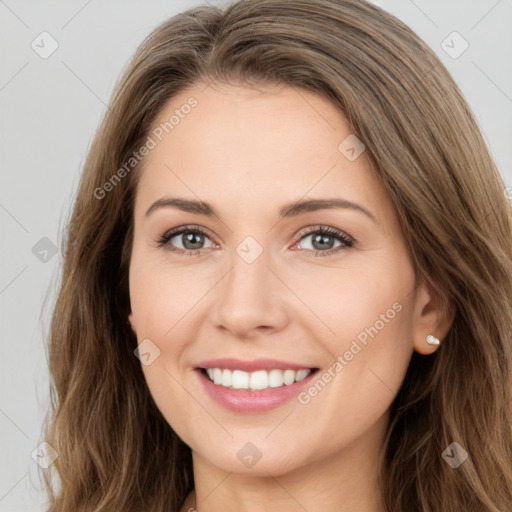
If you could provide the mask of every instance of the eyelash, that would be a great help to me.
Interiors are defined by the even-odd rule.
[[[318,225],[311,228],[307,228],[298,233],[299,239],[297,243],[307,236],[314,234],[328,235],[339,240],[343,245],[323,251],[314,250],[315,256],[327,256],[349,248],[353,246],[354,240],[349,237],[344,233],[336,229],[326,226]],[[189,256],[200,255],[203,249],[192,250],[188,250],[170,246],[169,241],[176,236],[186,233],[202,234],[210,238],[207,232],[200,227],[194,225],[192,226],[183,226],[167,232],[159,237],[157,241],[157,247],[165,249],[176,254]],[[302,249],[300,250],[309,252],[309,249]]]

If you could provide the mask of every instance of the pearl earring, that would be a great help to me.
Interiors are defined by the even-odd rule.
[[[438,345],[440,344],[440,340],[434,336],[432,335],[428,335],[426,338],[427,343],[431,345]]]

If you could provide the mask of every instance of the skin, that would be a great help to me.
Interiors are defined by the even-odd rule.
[[[400,388],[413,350],[427,355],[438,348],[425,343],[428,333],[443,339],[451,325],[431,290],[416,280],[391,198],[373,173],[365,152],[351,162],[337,147],[352,131],[343,115],[327,99],[310,92],[284,86],[255,89],[215,83],[206,86],[200,83],[170,99],[154,125],[164,122],[193,95],[199,104],[146,156],[135,199],[133,252],[130,267],[131,326],[139,342],[148,338],[160,349],[160,355],[150,365],[142,367],[150,391],[166,420],[185,443],[192,448],[195,486],[180,511],[194,507],[201,512],[233,510],[247,511],[372,512],[383,510],[376,479],[391,402]],[[274,358],[328,370],[365,328],[373,325],[396,302],[403,307],[307,405],[294,399],[269,412],[252,414],[229,411],[214,402],[204,390],[194,368],[202,360],[232,356],[239,359]],[[278,220],[281,205],[303,199],[337,197],[359,204],[374,215],[375,221],[354,209],[324,209]],[[170,252],[168,247],[190,247],[181,235],[159,248],[156,240],[170,230],[188,223],[207,229],[200,254],[190,256]],[[144,215],[152,203],[166,195],[211,203],[220,215],[216,218],[164,206]],[[314,244],[314,228],[320,225],[336,228],[354,240],[352,248],[335,238],[327,242],[341,250],[325,256],[315,254],[329,249]],[[247,263],[235,249],[248,235],[254,238],[264,251],[253,263]],[[263,455],[250,469],[237,458],[237,453],[247,442],[253,443]],[[311,228],[313,234],[297,235],[305,228]]]

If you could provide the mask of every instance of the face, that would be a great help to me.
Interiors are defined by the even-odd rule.
[[[161,113],[150,135],[155,144],[146,157],[135,199],[133,248],[129,274],[131,307],[130,322],[141,347],[142,368],[151,394],[166,420],[196,455],[212,466],[241,474],[276,475],[353,452],[355,447],[372,454],[381,442],[391,402],[398,391],[415,347],[425,353],[431,349],[421,341],[429,332],[436,333],[426,290],[417,284],[392,201],[373,172],[364,151],[342,114],[324,97],[282,86],[260,90],[216,84],[207,87],[199,83],[171,99]],[[161,128],[174,115],[171,129]]]

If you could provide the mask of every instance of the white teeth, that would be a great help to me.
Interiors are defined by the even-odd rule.
[[[229,370],[224,369],[222,372],[222,374],[221,385],[224,387],[228,387],[232,385],[232,372]]]
[[[250,375],[250,389],[260,390],[265,389],[269,386],[268,382],[269,380],[268,373],[264,369],[260,371],[252,372]]]
[[[213,369],[213,377],[214,383],[220,385],[222,381],[222,370],[218,368],[214,368],[216,369]]]
[[[247,372],[239,370],[234,370],[232,373],[232,389],[249,389],[249,384],[250,374]],[[230,372],[230,370],[223,370],[226,372]]]
[[[276,369],[269,371],[269,377],[268,379],[270,388],[271,387],[279,387],[283,385],[283,374],[282,370]]]
[[[248,372],[240,370],[234,370],[215,368],[208,368],[206,371],[209,378],[215,384],[231,389],[252,390],[261,390],[269,388],[274,388],[292,384],[303,380],[311,373],[311,369],[302,369],[297,371],[289,369],[285,370],[275,369],[268,371],[264,370],[260,370],[253,372]]]
[[[297,371],[297,375],[296,376],[295,381],[298,382],[304,379],[308,376],[311,371],[310,370],[302,369]]]
[[[296,371],[292,370],[285,370],[283,376],[283,381],[285,385],[290,385],[294,383],[296,375]]]

